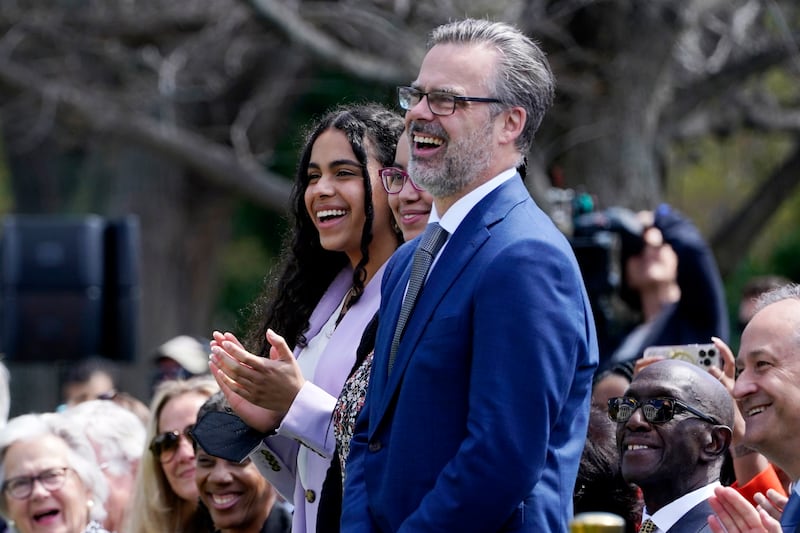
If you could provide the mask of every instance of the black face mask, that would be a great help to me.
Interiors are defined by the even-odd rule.
[[[193,439],[206,453],[235,463],[241,463],[248,455],[261,441],[266,436],[250,427],[235,414],[217,411],[211,411],[203,415],[197,422],[191,432]]]

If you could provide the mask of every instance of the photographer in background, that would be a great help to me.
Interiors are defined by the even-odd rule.
[[[630,364],[642,356],[645,348],[654,345],[667,345],[710,342],[712,335],[727,340],[729,331],[724,292],[720,274],[711,250],[691,221],[665,203],[653,211],[643,211],[636,214],[622,208],[612,208],[590,218],[579,219],[580,224],[587,226],[586,220],[618,236],[619,273],[618,296],[632,312],[631,317],[625,317],[623,312],[604,321],[598,319],[598,336],[602,340],[600,372],[621,364]]]

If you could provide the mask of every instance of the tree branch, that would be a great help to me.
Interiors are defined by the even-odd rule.
[[[94,132],[113,136],[138,144],[181,163],[209,181],[221,186],[231,188],[254,202],[274,211],[281,213],[287,211],[291,186],[289,180],[263,169],[252,160],[238,159],[230,148],[220,145],[190,131],[166,124],[139,114],[129,113],[100,96],[84,88],[80,89],[53,82],[7,60],[0,57],[0,83],[14,90],[36,95],[46,102],[54,102],[58,116],[76,118]]]
[[[664,113],[664,117],[682,117],[712,98],[727,91],[732,87],[740,87],[742,80],[754,74],[762,73],[772,66],[778,65],[792,58],[792,51],[787,48],[784,42],[778,42],[747,57],[729,63],[716,73],[701,78],[675,91],[674,101]]]
[[[748,201],[724,221],[711,237],[710,242],[723,278],[732,273],[742,257],[743,252],[749,249],[752,243],[777,209],[792,193],[800,182],[800,144],[796,144],[794,150],[784,161],[750,197]]]
[[[272,0],[248,0],[257,14],[284,32],[290,40],[294,41],[320,59],[343,70],[359,79],[390,84],[406,81],[415,74],[410,66],[417,55],[421,56],[419,51],[409,50],[409,62],[399,66],[382,58],[352,50],[306,22],[293,10],[280,2]],[[408,39],[403,45],[409,45],[414,40]],[[396,42],[391,46],[397,46]]]

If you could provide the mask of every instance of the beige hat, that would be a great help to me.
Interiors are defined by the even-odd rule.
[[[200,339],[186,335],[181,335],[170,340],[158,347],[155,353],[155,359],[166,358],[172,359],[187,371],[192,374],[204,374],[209,372],[208,361],[210,351],[208,342],[203,343]]]

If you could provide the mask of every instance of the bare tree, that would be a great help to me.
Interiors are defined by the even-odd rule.
[[[470,0],[350,0],[328,1],[284,0],[117,0],[0,0],[0,116],[18,212],[96,211],[106,215],[139,214],[143,229],[142,352],[178,333],[207,334],[219,278],[219,261],[228,240],[233,210],[242,197],[276,213],[285,210],[291,181],[269,171],[276,145],[287,133],[295,104],[327,72],[341,72],[363,84],[389,87],[414,79],[429,28],[465,14],[514,22],[538,39],[549,54],[559,82],[559,100],[542,129],[530,161],[531,189],[539,201],[557,169],[564,186],[583,187],[597,195],[601,204],[648,208],[661,199],[669,170],[666,155],[676,143],[743,130],[782,132],[796,143],[799,120],[790,98],[777,96],[768,83],[774,72],[796,84],[799,7],[791,0]],[[726,220],[713,243],[727,266],[732,241],[741,252],[796,183],[796,149],[771,176],[765,176],[759,197]]]

